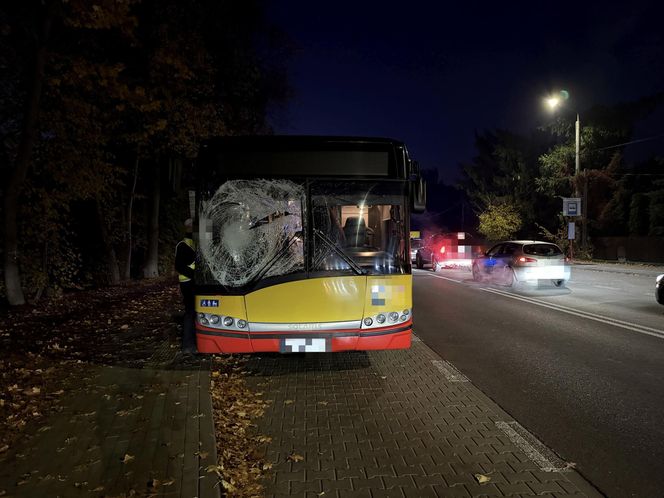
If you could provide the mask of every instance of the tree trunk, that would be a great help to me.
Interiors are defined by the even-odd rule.
[[[108,270],[108,280],[111,285],[117,285],[120,281],[120,276],[116,253],[109,235],[101,203],[98,199],[95,199],[95,205],[102,244],[104,248],[105,257]]]
[[[153,278],[158,276],[158,250],[159,228],[159,214],[161,186],[160,177],[160,164],[156,160],[153,166],[151,201],[148,228],[148,248],[146,261],[143,272],[144,278]]]
[[[135,163],[132,188],[127,209],[127,230],[126,235],[125,258],[125,265],[124,269],[123,280],[128,281],[131,277],[131,267],[132,245],[132,226],[133,204],[136,189],[139,165],[139,155],[137,151]]]
[[[5,243],[4,252],[4,277],[8,303],[13,306],[25,304],[25,298],[23,293],[18,265],[18,225],[17,218],[19,207],[19,200],[29,167],[31,156],[35,141],[39,108],[43,85],[46,56],[46,45],[51,29],[54,5],[52,1],[47,4],[40,28],[40,32],[36,38],[37,44],[32,77],[27,94],[21,133],[13,172],[10,177],[5,195],[4,204]]]

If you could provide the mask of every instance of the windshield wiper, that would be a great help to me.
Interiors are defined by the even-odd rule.
[[[340,257],[359,275],[365,275],[366,271],[361,268],[356,262],[341,249],[325,234],[318,229],[314,228],[313,231],[314,235],[316,235],[330,248]]]
[[[249,283],[250,285],[261,279],[270,268],[289,251],[291,247],[296,241],[302,237],[302,232],[297,230],[286,242],[285,246],[268,261],[266,263],[256,274],[254,278],[253,277]]]

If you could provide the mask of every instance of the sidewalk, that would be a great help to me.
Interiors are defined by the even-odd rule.
[[[244,368],[248,385],[269,403],[255,430],[264,442],[260,452],[273,469],[265,482],[266,496],[414,497],[601,496],[574,469],[544,446],[444,360],[415,337],[411,350],[298,355],[252,355]],[[210,364],[206,359],[187,364],[178,360],[172,340],[154,344],[155,353],[143,366],[91,364],[83,387],[71,392],[56,411],[44,423],[25,432],[34,434],[0,456],[0,497],[144,497],[219,498],[221,491],[216,474],[205,471],[217,463],[210,392]]]
[[[603,262],[583,261],[573,261],[572,266],[575,271],[577,269],[591,271],[599,271],[647,276],[654,278],[661,274],[664,274],[664,265],[660,264],[636,263]]]
[[[266,484],[267,496],[411,497],[550,496],[602,496],[573,469],[540,443],[448,363],[416,338],[410,350],[284,356],[272,355],[257,356],[248,361],[249,383],[272,402],[259,423],[258,431],[272,438],[265,446],[266,460],[274,463],[272,476]]]
[[[181,362],[169,342],[165,340],[142,369],[120,366],[92,366],[89,378],[83,380],[88,385],[85,392],[72,394],[63,402],[61,411],[52,415],[41,427],[34,427],[35,436],[2,456],[0,463],[0,492],[9,497],[118,497],[139,496],[199,498],[219,497],[216,474],[205,472],[207,466],[216,464],[215,440],[209,389],[210,384],[209,365],[208,361]]]

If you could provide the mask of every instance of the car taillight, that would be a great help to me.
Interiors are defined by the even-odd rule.
[[[445,250],[445,246],[441,246],[440,251],[441,254],[444,254],[446,249]]]
[[[537,262],[537,259],[528,257],[520,256],[517,261],[521,263],[533,263]]]

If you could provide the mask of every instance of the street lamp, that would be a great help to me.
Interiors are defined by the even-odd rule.
[[[576,153],[575,162],[575,175],[578,175],[580,171],[580,122],[579,115],[578,112],[576,116],[575,129],[575,155]],[[555,96],[551,96],[547,98],[546,97],[545,102],[551,111],[555,111],[562,103],[561,97]],[[561,92],[561,94],[566,96],[568,95],[566,91]],[[578,196],[578,190],[577,192],[577,198]]]
[[[575,192],[575,197],[580,198],[578,187],[578,176],[580,173],[580,120],[578,112],[576,115],[575,128],[575,180],[574,184]],[[587,244],[586,214],[587,210],[586,202],[587,196],[587,178],[584,187],[584,192],[581,198],[582,224],[582,246],[585,251]],[[546,104],[553,113],[569,96],[568,92],[564,90],[559,93],[560,96],[554,95],[546,98],[545,101]]]

